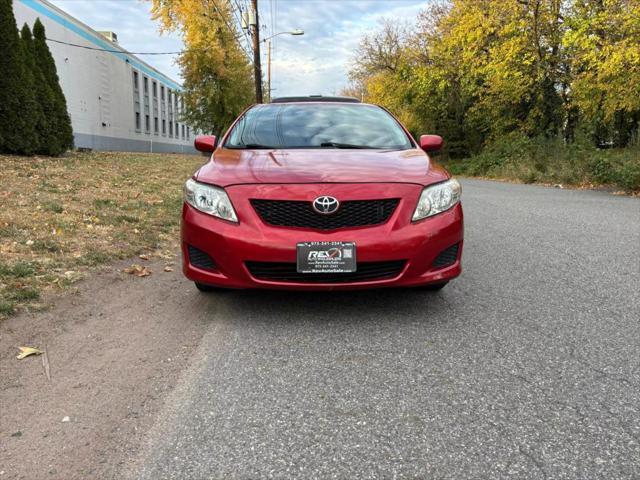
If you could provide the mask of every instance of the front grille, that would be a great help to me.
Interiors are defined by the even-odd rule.
[[[376,225],[386,222],[394,211],[400,199],[363,200],[347,201],[342,202],[337,212],[327,215],[319,214],[313,210],[311,202],[305,201],[291,201],[252,199],[251,203],[258,214],[264,222],[276,226],[299,227],[327,230],[349,227],[356,227]]]
[[[262,280],[285,282],[314,283],[336,283],[359,282],[378,280],[390,279],[399,275],[402,271],[406,262],[405,260],[395,260],[397,261],[369,262],[357,263],[357,272],[341,273],[298,273],[296,263],[256,262],[246,261],[246,266],[253,277]]]
[[[215,263],[211,257],[205,252],[195,247],[188,245],[189,262],[194,266],[198,268],[210,270],[214,270],[216,267]]]
[[[459,247],[459,243],[454,245],[444,250],[437,256],[432,265],[434,267],[442,267],[454,264],[457,259]]]

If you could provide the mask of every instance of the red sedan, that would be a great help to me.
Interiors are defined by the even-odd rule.
[[[183,273],[201,290],[208,291],[218,288],[255,288],[311,290],[354,289],[419,285],[436,291],[460,274],[463,239],[463,214],[460,202],[461,186],[445,169],[434,163],[427,153],[440,150],[444,141],[436,135],[422,135],[418,144],[403,126],[383,108],[340,97],[296,97],[276,99],[270,104],[255,105],[243,113],[219,142],[212,136],[198,136],[194,143],[198,150],[212,153],[210,161],[198,170],[185,184],[182,220]]]

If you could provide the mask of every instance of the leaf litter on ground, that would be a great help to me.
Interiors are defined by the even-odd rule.
[[[124,269],[124,272],[130,274],[134,275],[138,277],[144,277],[148,276],[153,272],[146,267],[138,264],[132,264],[132,265]]]

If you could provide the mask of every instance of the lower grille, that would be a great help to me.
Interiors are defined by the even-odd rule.
[[[194,266],[198,268],[210,270],[214,270],[216,267],[215,263],[211,257],[205,252],[195,247],[188,245],[189,262]]]
[[[406,262],[405,260],[395,260],[397,261],[374,262],[369,262],[357,263],[357,272],[341,273],[298,273],[296,263],[258,262],[245,262],[246,266],[253,277],[262,280],[286,282],[313,283],[338,283],[359,282],[390,279],[399,275],[402,271]]]
[[[311,202],[305,201],[293,201],[254,199],[250,202],[263,221],[271,225],[278,226],[299,227],[325,230],[349,227],[356,227],[378,225],[387,221],[394,211],[400,199],[360,200],[342,202],[338,210],[334,214],[323,215],[313,210]]]
[[[448,266],[454,264],[456,261],[458,256],[459,244],[454,245],[444,250],[437,256],[432,265],[434,267],[439,267],[437,268]]]

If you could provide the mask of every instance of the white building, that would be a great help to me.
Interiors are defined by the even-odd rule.
[[[189,153],[195,152],[192,141],[194,133],[181,119],[182,102],[179,96],[181,89],[179,84],[118,45],[116,34],[109,32],[98,33],[45,0],[14,0],[13,4],[18,28],[27,23],[31,28],[38,17],[44,25],[47,38],[89,48],[83,48],[50,41],[48,45],[54,57],[62,89],[65,95],[73,129],[75,147],[96,150],[106,150]]]

